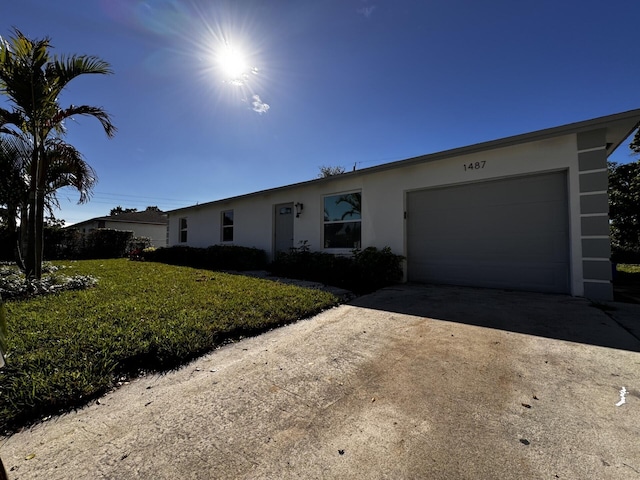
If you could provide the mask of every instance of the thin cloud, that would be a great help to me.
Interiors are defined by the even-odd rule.
[[[376,5],[371,5],[369,6],[363,7],[358,9],[356,13],[363,15],[366,19],[370,18],[373,13],[373,11],[377,8]]]
[[[261,101],[259,95],[253,95],[252,98],[253,99],[252,106],[253,111],[254,111],[260,114],[265,113],[270,109],[270,105]]]
[[[224,82],[231,85],[236,86],[242,87],[248,84],[250,79],[250,74],[254,76],[258,76],[260,71],[257,67],[252,67],[248,70],[240,73],[238,76],[226,79]]]

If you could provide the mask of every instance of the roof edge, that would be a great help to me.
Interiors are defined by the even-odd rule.
[[[591,119],[506,137],[433,153],[408,158],[324,178],[319,178],[230,197],[166,211],[167,214],[208,206],[219,203],[223,203],[258,195],[262,195],[314,183],[330,181],[347,176],[359,175],[363,173],[369,173],[397,168],[407,165],[444,159],[451,157],[459,156],[536,141],[593,130],[606,125],[635,119],[634,126],[618,141],[612,144],[611,152],[617,148],[640,124],[640,108],[610,115],[598,117]]]

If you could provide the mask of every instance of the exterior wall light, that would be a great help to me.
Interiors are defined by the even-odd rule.
[[[296,217],[300,217],[300,215],[302,212],[304,207],[303,204],[298,202],[299,203],[295,203],[296,215]]]

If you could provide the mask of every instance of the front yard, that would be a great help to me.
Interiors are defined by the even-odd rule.
[[[8,301],[6,305],[9,334],[7,366],[0,371],[0,432],[6,433],[44,417],[84,405],[128,378],[146,372],[159,372],[175,368],[229,341],[311,316],[338,303],[338,298],[326,292],[248,277],[155,263],[135,262],[120,259],[68,262],[59,262],[67,275],[91,275],[98,278],[97,286],[87,290],[66,292],[25,300]]]

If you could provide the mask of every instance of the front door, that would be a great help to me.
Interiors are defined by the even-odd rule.
[[[275,205],[275,239],[274,243],[275,247],[275,253],[282,252],[290,252],[293,247],[293,238],[294,234],[293,221],[294,216],[293,213],[293,203],[285,203],[281,204]]]

